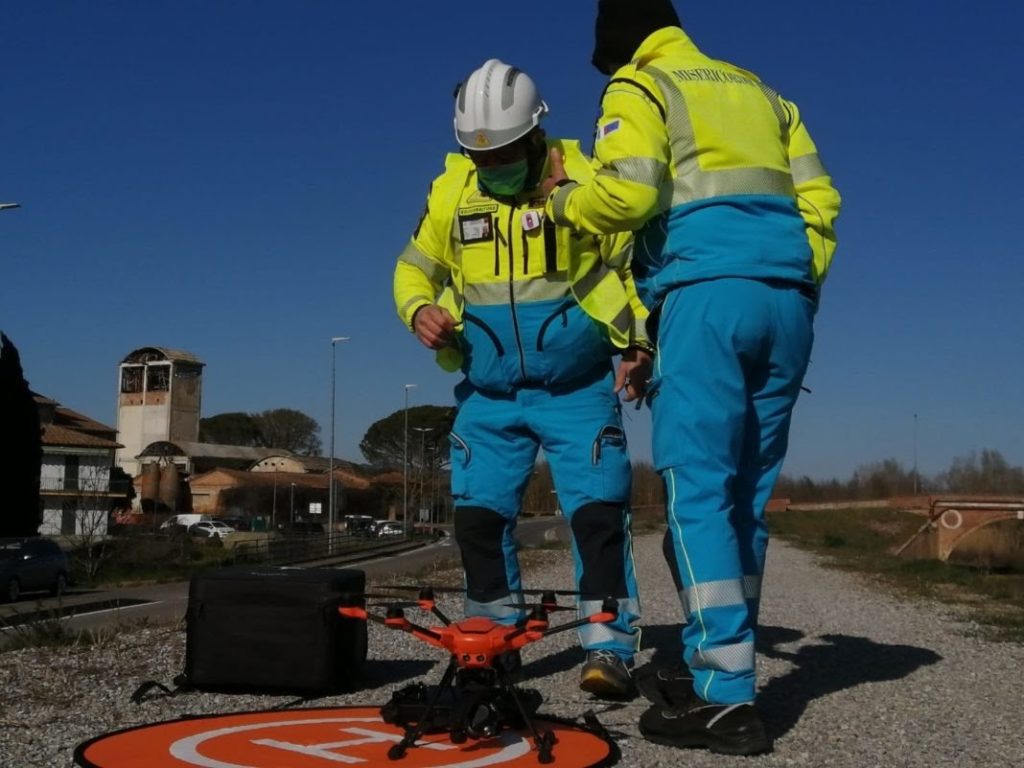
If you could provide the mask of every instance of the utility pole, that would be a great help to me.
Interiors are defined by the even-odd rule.
[[[417,386],[416,384],[404,384],[404,391],[405,398],[404,407],[404,428],[403,451],[403,532],[406,537],[409,533],[408,522],[408,445],[409,437],[408,414],[409,391]]]
[[[918,468],[918,414],[914,412],[913,417],[913,493],[916,497],[919,491]]]
[[[421,509],[424,503],[424,483],[425,461],[425,437],[427,433],[432,431],[432,428],[424,427],[415,427],[414,430],[420,432],[421,436],[421,463],[419,477],[419,502]]]
[[[329,469],[329,498],[328,533],[333,534],[335,528],[336,486],[334,475],[335,441],[335,406],[336,380],[335,349],[337,343],[349,341],[350,337],[344,336],[331,337],[331,406],[330,410],[331,416]],[[333,549],[333,538],[329,538],[330,545]]]

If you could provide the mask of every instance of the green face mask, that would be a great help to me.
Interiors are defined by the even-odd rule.
[[[477,172],[481,186],[487,191],[495,195],[509,197],[516,195],[523,190],[529,169],[528,161],[524,159],[505,165],[491,167],[479,168]]]

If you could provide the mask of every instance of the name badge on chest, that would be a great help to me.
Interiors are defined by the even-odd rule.
[[[459,215],[460,241],[464,244],[493,240],[494,234],[492,227],[492,216],[488,213],[466,216]]]

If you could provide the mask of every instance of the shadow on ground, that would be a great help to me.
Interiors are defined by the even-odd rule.
[[[769,681],[758,693],[758,708],[772,737],[782,736],[794,727],[811,701],[833,693],[868,683],[898,680],[907,677],[920,668],[940,661],[942,657],[933,650],[910,645],[881,643],[862,637],[839,634],[827,634],[807,639],[803,632],[788,627],[763,626],[758,629],[757,652],[767,657],[788,661],[794,666],[790,671]],[[681,652],[680,627],[674,625],[644,627],[644,647],[655,649],[651,664],[671,666],[678,664]],[[781,648],[800,641],[805,643],[792,651]]]

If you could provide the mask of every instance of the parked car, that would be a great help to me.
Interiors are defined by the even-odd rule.
[[[223,538],[229,534],[237,532],[234,528],[218,520],[211,520],[207,521],[202,521],[189,526],[188,531],[190,535],[199,537],[214,538]]]
[[[18,539],[1,539],[0,545],[0,598],[13,602],[18,600],[22,593],[39,590],[48,590],[56,596],[64,592],[69,582],[70,567],[67,555],[55,541],[39,537]]]
[[[221,522],[231,527],[237,531],[250,531],[253,527],[252,519],[247,517],[237,516],[225,516],[227,517],[216,518]]]
[[[296,533],[300,533],[321,534],[325,532],[323,524],[316,521],[297,520],[281,527],[285,532]]]
[[[160,530],[167,530],[171,529],[175,526],[180,526],[188,529],[198,523],[212,520],[211,516],[192,513],[174,514],[160,525]]]
[[[402,536],[405,534],[404,524],[396,521],[387,521],[376,527],[376,537]]]

